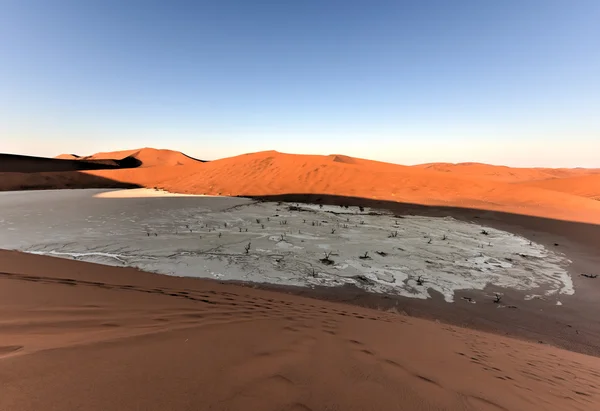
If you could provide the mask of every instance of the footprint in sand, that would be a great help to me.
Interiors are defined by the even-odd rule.
[[[18,345],[14,345],[10,346],[0,346],[0,358],[6,357],[11,355],[23,349],[25,347]]]
[[[489,400],[482,397],[471,395],[466,395],[465,398],[467,403],[476,409],[495,411],[508,411],[508,409],[494,402]]]

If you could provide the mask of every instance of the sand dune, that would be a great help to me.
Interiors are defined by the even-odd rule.
[[[72,154],[61,154],[55,158],[76,159],[84,161],[95,160],[109,160],[131,158],[139,160],[141,167],[170,166],[176,166],[193,164],[203,161],[195,159],[177,151],[151,148],[144,148],[140,149],[126,150],[110,152],[102,152],[83,157]]]
[[[600,222],[600,203],[586,198],[542,189],[471,178],[405,166],[356,159],[356,163],[339,162],[327,156],[296,155],[273,152],[261,152],[176,168],[163,167],[155,168],[152,173],[139,169],[92,172],[96,175],[149,187],[157,186],[172,192],[195,194],[256,196],[291,193],[324,194],[347,196],[431,205],[454,206],[493,210],[563,219],[592,222]]]
[[[529,182],[523,183],[528,186],[540,188],[555,191],[567,193],[596,200],[600,200],[600,174],[595,174],[591,175],[575,176],[566,178],[543,180],[544,181]]]
[[[600,401],[600,359],[550,347],[389,313],[208,281],[148,274],[132,270],[9,252],[0,252],[0,326],[3,338],[0,349],[2,363],[0,409],[23,410],[55,409],[118,410],[145,409],[311,410],[328,409],[361,410],[409,409],[414,410],[593,410]]]
[[[74,154],[61,154],[57,156],[56,155],[55,159],[61,159],[72,160],[76,160],[81,159],[81,156]]]
[[[136,167],[141,164],[138,160],[133,158],[116,159],[67,159],[65,158],[57,159],[7,154],[0,154],[0,173],[28,173],[51,172],[81,171],[86,170],[127,168]]]
[[[119,185],[126,184],[144,187],[156,187],[177,193],[221,195],[258,196],[294,193],[339,195],[429,205],[464,207],[587,222],[600,223],[600,202],[571,193],[492,180],[454,171],[444,172],[421,167],[412,167],[335,155],[329,156],[285,154],[273,151],[254,153],[203,163],[177,152],[151,149],[143,149],[100,154],[91,157],[95,159],[123,156],[141,161],[142,167],[130,169],[87,171],[88,174]],[[42,176],[37,184],[29,184],[43,188],[61,188],[61,181],[72,180],[71,187],[81,187],[79,173],[50,174]],[[577,170],[502,169],[520,181],[554,174],[594,172]],[[19,189],[18,177],[12,176],[12,185],[6,176],[3,180],[2,189]],[[489,169],[495,166],[474,164],[465,166]]]
[[[5,154],[0,154],[0,191],[36,189],[92,188],[123,188],[140,187],[138,183],[133,183],[113,179],[111,175],[106,176],[85,174],[80,172],[87,170],[146,168],[151,167],[173,167],[183,165],[188,165],[203,162],[176,151],[144,148],[140,149],[112,152],[105,152],[87,156],[81,156],[74,154],[62,154],[54,158],[45,158]],[[153,186],[154,173],[150,173],[150,179],[142,178],[149,186]]]
[[[417,165],[412,167],[436,171],[473,178],[484,179],[503,182],[520,182],[535,181],[593,174],[600,174],[600,169],[570,168],[518,168],[470,162],[468,163],[430,163]]]

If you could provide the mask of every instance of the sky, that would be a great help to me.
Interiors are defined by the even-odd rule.
[[[412,1],[344,0],[263,1],[259,0],[170,1],[138,0],[0,0],[0,151],[51,157],[65,152],[86,155],[96,152],[147,147],[176,149],[201,159],[212,159],[265,150],[313,154],[342,154],[403,164],[474,161],[515,166],[600,167],[600,0],[416,0]]]

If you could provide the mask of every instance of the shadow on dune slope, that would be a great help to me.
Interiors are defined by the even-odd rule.
[[[62,172],[42,172],[34,173],[12,172],[0,172],[0,191],[37,190],[68,189],[101,188],[121,188],[125,189],[134,188],[141,188],[142,186],[132,183],[116,181],[105,177],[74,171],[66,171]]]
[[[0,154],[0,172],[28,173],[51,172],[81,171],[88,170],[114,169],[131,168],[139,167],[142,163],[139,159],[130,156],[120,159],[59,159],[7,154]]]
[[[51,189],[102,188],[137,188],[142,186],[135,183],[118,181],[107,177],[85,173],[87,171],[129,169],[140,167],[142,163],[139,159],[130,156],[120,159],[57,159],[8,154],[0,154],[0,191]]]

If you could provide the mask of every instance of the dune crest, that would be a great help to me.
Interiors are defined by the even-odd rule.
[[[318,194],[357,197],[381,200],[439,206],[453,206],[501,211],[579,221],[600,222],[600,202],[575,195],[503,182],[470,177],[456,173],[442,173],[437,171],[360,159],[351,164],[333,161],[330,156],[285,154],[270,151],[254,153],[176,168],[172,167],[160,167],[160,173],[142,169],[103,171],[92,172],[104,177],[148,187],[157,186],[168,191],[192,194],[247,196],[263,196],[287,194]]]
[[[524,185],[555,191],[567,193],[596,200],[600,200],[600,174],[589,174],[591,175],[572,176],[572,177],[552,179],[547,180],[523,183]]]
[[[140,167],[170,166],[187,165],[197,163],[202,161],[191,157],[181,152],[172,150],[150,148],[146,148],[97,153],[87,156],[79,156],[75,154],[62,154],[54,158],[60,159],[83,160],[87,161],[92,160],[122,160],[128,158],[139,160],[141,163]]]
[[[54,157],[55,159],[72,160],[76,160],[81,158],[81,157],[75,154],[62,154],[55,157]]]
[[[264,196],[288,194],[317,194],[355,197],[427,205],[461,207],[507,212],[576,221],[600,223],[600,202],[593,200],[597,196],[596,181],[599,170],[573,169],[523,169],[474,163],[458,165],[442,164],[407,166],[356,158],[337,154],[328,156],[287,154],[274,151],[250,153],[208,162],[197,160],[177,151],[144,148],[135,150],[100,153],[70,161],[105,161],[109,158],[140,162],[136,168],[85,171],[85,174],[99,177],[106,182],[102,187],[110,186],[110,180],[115,184],[163,189],[174,193],[243,196]],[[73,188],[90,188],[96,185],[86,185],[90,179],[83,179],[80,173],[48,173],[41,176],[28,176],[29,185],[39,188],[61,188],[67,186]],[[561,177],[581,176],[580,187],[574,191],[569,183],[565,183],[566,189],[559,189]],[[3,190],[19,189],[19,176],[13,173],[4,179]],[[553,178],[555,182],[526,185],[512,183],[530,181]]]
[[[424,169],[457,175],[471,178],[486,179],[494,181],[511,183],[516,182],[526,182],[560,178],[564,178],[594,174],[600,174],[600,169],[570,168],[519,168],[481,163],[474,162],[454,163],[442,163],[430,163],[415,165],[414,168]]]

